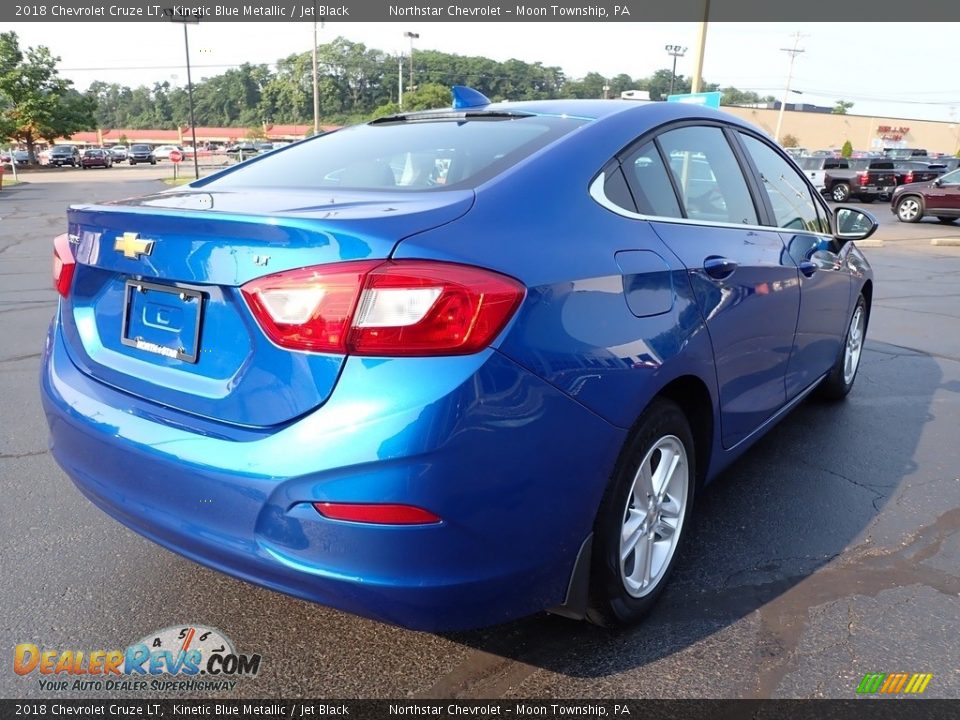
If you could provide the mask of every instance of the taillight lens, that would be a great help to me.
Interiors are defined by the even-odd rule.
[[[858,173],[859,183],[862,184],[867,184],[869,173],[866,171],[862,171]]]
[[[256,279],[241,289],[261,327],[276,344],[292,349],[374,356],[417,356],[467,354],[484,349],[504,327],[524,297],[524,286],[511,278],[476,267],[433,261],[404,260],[351,262],[294,270]]]
[[[279,345],[286,348],[321,352],[345,353],[350,324],[364,278],[380,261],[360,261],[292,270],[256,279],[243,286],[242,291],[256,318],[269,338]]]
[[[76,264],[70,245],[68,234],[61,234],[54,239],[54,244],[52,274],[54,288],[64,297],[68,297],[72,283]]]
[[[904,180],[904,184],[910,183],[914,182],[914,176],[913,171],[908,171],[905,175]]]

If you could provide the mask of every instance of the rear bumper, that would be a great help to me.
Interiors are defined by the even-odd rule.
[[[41,389],[51,434],[51,452],[84,495],[111,516],[142,535],[190,559],[244,580],[346,611],[418,629],[435,630],[479,627],[513,619],[562,603],[578,548],[588,533],[624,434],[495,351],[457,358],[380,360],[349,358],[335,392],[325,406],[281,429],[240,440],[171,423],[153,405],[106,386],[81,373],[69,360],[56,322],[49,336],[42,363]],[[391,502],[418,505],[442,517],[440,525],[402,527],[358,524],[324,519],[313,510],[310,501]]]

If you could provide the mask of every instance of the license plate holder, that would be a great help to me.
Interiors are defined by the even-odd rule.
[[[196,289],[165,285],[130,279],[125,284],[124,312],[121,333],[121,343],[142,351],[189,363],[196,363],[199,353],[199,338],[203,307],[203,293]]]

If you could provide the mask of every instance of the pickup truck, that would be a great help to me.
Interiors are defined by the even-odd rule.
[[[894,164],[897,177],[897,185],[915,183],[928,182],[933,180],[947,172],[947,168],[946,164],[933,161],[924,161],[913,160],[909,161],[898,161]]]
[[[826,156],[805,156],[795,160],[813,184],[819,191],[824,192],[825,187],[824,180],[825,172],[829,170],[842,169],[849,169],[850,165],[848,159]]]
[[[849,159],[850,169],[834,169],[825,171],[823,192],[834,201],[841,203],[853,198],[865,203],[871,203],[882,196],[890,196],[898,184],[894,161],[887,159]]]

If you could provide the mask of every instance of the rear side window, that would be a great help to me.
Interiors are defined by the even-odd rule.
[[[210,182],[208,188],[253,187],[342,188],[365,190],[414,191],[475,187],[583,124],[583,119],[531,116],[508,119],[449,119],[362,125],[348,128],[312,139],[280,152],[270,153]]]
[[[669,169],[677,185],[687,217],[696,220],[742,224],[758,224],[757,212],[739,164],[722,130],[716,127],[694,126],[667,131],[657,138],[664,153],[669,160]]]
[[[786,229],[803,230],[814,232],[828,232],[828,228],[822,227],[811,192],[802,176],[790,164],[768,145],[752,136],[741,134],[742,141],[759,172],[763,188],[771,204],[778,227]]]
[[[635,151],[623,161],[622,166],[630,184],[636,203],[638,212],[647,215],[679,218],[683,216],[666,169],[654,142],[648,142]]]

